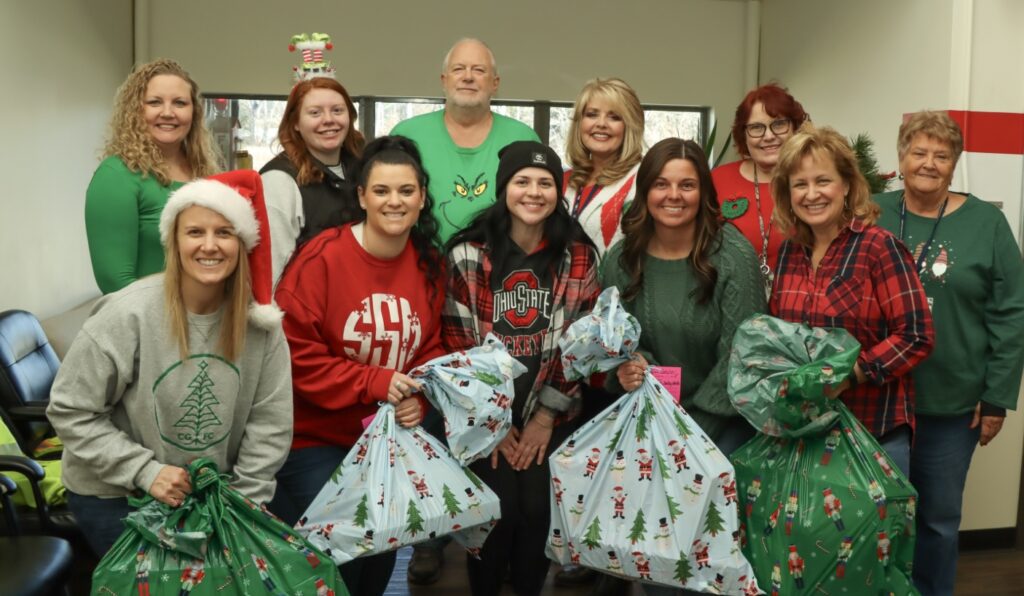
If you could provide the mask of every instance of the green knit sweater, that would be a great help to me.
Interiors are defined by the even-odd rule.
[[[641,326],[640,351],[651,364],[682,367],[681,404],[711,438],[716,440],[730,416],[736,415],[726,391],[728,362],[734,334],[740,323],[753,314],[766,312],[766,302],[755,253],[747,240],[733,226],[722,226],[720,246],[710,259],[719,274],[712,299],[705,304],[698,304],[699,284],[689,259],[663,260],[649,255],[645,256],[643,288],[635,298],[624,302],[625,309],[637,318]],[[623,248],[621,242],[611,248],[602,262],[601,287],[615,286],[623,293],[631,280],[619,261]],[[610,389],[622,392],[615,374],[608,374]]]

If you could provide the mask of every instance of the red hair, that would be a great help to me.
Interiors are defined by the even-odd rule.
[[[347,153],[356,158],[360,158],[366,139],[356,128],[357,114],[353,101],[344,87],[336,80],[326,77],[317,77],[296,84],[289,95],[283,117],[279,126],[279,141],[286,155],[298,171],[297,181],[301,186],[323,180],[323,173],[316,165],[314,159],[296,128],[299,118],[299,113],[305,96],[313,89],[327,89],[337,92],[343,97],[350,116],[350,125],[341,149],[343,154]]]
[[[758,102],[762,103],[767,114],[772,117],[781,117],[788,118],[791,122],[791,130],[796,131],[809,117],[799,102],[784,88],[775,83],[769,83],[751,90],[741,102],[737,108],[732,129],[732,138],[738,153],[742,156],[749,157],[749,152],[746,140],[746,125],[754,107]]]

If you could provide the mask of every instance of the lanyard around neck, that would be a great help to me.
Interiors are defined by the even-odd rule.
[[[757,164],[752,162],[753,170],[755,203],[760,233],[762,241],[762,250],[760,254],[760,270],[762,274],[766,296],[770,297],[774,276],[768,263],[768,255],[769,239],[771,231],[770,225],[766,228],[762,212],[758,179],[757,174]]]
[[[927,241],[924,244],[915,264],[915,269],[920,275],[923,271],[923,265],[930,247],[934,240],[937,229],[944,215],[948,201],[948,194],[941,204],[940,209]],[[907,209],[906,204],[905,193],[901,195],[900,208],[900,216],[899,239],[904,242],[904,235]]]

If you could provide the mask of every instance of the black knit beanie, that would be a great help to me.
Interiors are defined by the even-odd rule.
[[[496,176],[496,195],[498,200],[504,200],[507,186],[512,177],[520,170],[531,167],[536,167],[549,171],[553,177],[559,200],[563,199],[562,185],[563,171],[561,161],[557,154],[549,147],[541,143],[533,141],[516,141],[502,148],[498,154],[500,159]]]

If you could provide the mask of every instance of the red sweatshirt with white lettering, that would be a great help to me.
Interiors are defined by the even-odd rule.
[[[290,347],[294,393],[294,448],[323,445],[352,446],[363,430],[362,419],[376,413],[379,403],[387,400],[388,388],[394,371],[406,372],[444,353],[440,340],[440,322],[444,298],[443,275],[432,281],[417,267],[418,254],[411,241],[397,258],[385,260],[372,256],[355,240],[350,224],[323,232],[305,245],[288,266],[276,290],[275,301],[285,313],[283,327]]]

